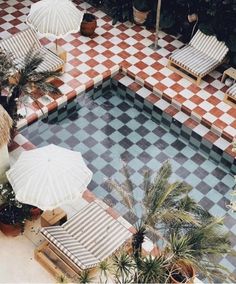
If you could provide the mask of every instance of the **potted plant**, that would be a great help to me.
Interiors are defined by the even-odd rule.
[[[168,181],[172,172],[171,165],[167,160],[162,166],[152,181],[150,171],[144,174],[143,188],[144,194],[143,200],[139,204],[142,209],[140,214],[136,215],[135,208],[137,206],[134,195],[135,191],[135,187],[131,180],[127,168],[123,166],[123,172],[125,176],[125,181],[121,184],[111,180],[107,181],[110,188],[116,190],[121,196],[124,203],[134,215],[139,216],[138,223],[134,224],[136,230],[132,238],[133,256],[139,271],[143,268],[139,265],[143,258],[142,251],[142,246],[145,235],[149,232],[154,243],[158,242],[158,246],[160,253],[168,262],[167,279],[173,283],[192,283],[195,276],[195,270],[212,282],[217,278],[226,281],[231,282],[236,281],[227,268],[217,263],[216,257],[221,257],[226,254],[235,256],[236,254],[232,248],[228,235],[222,230],[223,218],[219,218],[213,217],[210,213],[195,202],[188,194],[192,187],[184,182],[178,181],[172,183]],[[151,265],[151,261],[147,260],[143,267]],[[163,269],[166,269],[165,264]],[[147,274],[149,269],[146,269]]]
[[[134,21],[137,25],[141,25],[144,24],[148,15],[151,10],[151,7],[152,1],[148,0],[134,0],[133,3],[133,15]]]
[[[15,195],[10,184],[6,183],[5,185],[1,184],[0,187],[0,194],[4,202],[1,206],[0,209],[0,228],[3,233],[7,236],[13,236],[13,237],[17,236],[24,231],[24,226],[26,219],[30,216],[29,214],[29,210],[28,206],[19,202],[15,199]]]
[[[80,33],[85,36],[92,36],[94,33],[97,26],[96,17],[93,15],[89,13],[84,13],[80,28]]]

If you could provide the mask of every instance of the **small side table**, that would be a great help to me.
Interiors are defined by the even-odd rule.
[[[224,82],[227,77],[229,77],[235,80],[236,80],[236,69],[235,69],[232,67],[228,68],[227,70],[225,70],[221,79],[221,82]]]
[[[65,211],[60,208],[57,208],[51,211],[48,210],[44,211],[42,215],[41,216],[41,226],[44,227],[58,225],[60,225],[67,221],[67,215]]]

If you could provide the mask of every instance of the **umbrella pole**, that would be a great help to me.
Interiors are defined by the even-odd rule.
[[[156,22],[155,40],[153,44],[149,47],[152,48],[154,50],[156,50],[160,48],[160,46],[158,46],[158,41],[159,37],[158,36],[159,30],[160,18],[161,4],[161,0],[158,0],[157,7]]]

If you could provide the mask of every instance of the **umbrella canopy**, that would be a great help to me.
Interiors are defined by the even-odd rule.
[[[67,34],[72,33],[78,32],[83,15],[83,13],[77,9],[75,5],[69,0],[42,0],[31,5],[30,13],[27,17],[26,22],[29,26],[36,30],[36,31],[46,35],[53,35],[57,37],[60,37]]]
[[[87,167],[81,155],[81,153],[73,151],[52,144],[47,146],[28,151],[24,151],[11,169],[7,171],[6,175],[14,190],[18,201],[36,206],[44,210],[51,210],[65,203],[71,202],[82,195],[82,194],[91,180],[92,176],[92,172]]]
[[[4,145],[8,144],[8,143],[10,139],[10,130],[12,126],[13,121],[4,108],[0,105],[0,148]]]

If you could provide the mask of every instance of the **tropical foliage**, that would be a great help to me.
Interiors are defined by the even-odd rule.
[[[161,167],[152,180],[150,172],[145,173],[143,182],[144,198],[141,202],[142,214],[136,224],[134,224],[136,231],[133,236],[132,242],[133,254],[138,272],[136,274],[144,281],[146,277],[152,282],[154,276],[150,271],[149,276],[143,276],[144,271],[148,271],[147,267],[152,267],[158,269],[162,268],[163,277],[170,277],[170,274],[166,272],[166,260],[168,264],[168,272],[180,262],[186,262],[192,266],[205,277],[210,281],[214,281],[215,278],[231,282],[234,278],[226,268],[218,264],[216,260],[216,256],[221,256],[227,253],[236,256],[232,250],[228,235],[222,230],[223,218],[215,218],[195,202],[188,194],[191,188],[188,184],[178,181],[172,183],[168,182],[172,172],[171,165],[167,160]],[[120,184],[112,180],[108,181],[109,186],[118,192],[122,197],[124,203],[136,216],[135,207],[135,187],[131,180],[127,166],[123,166],[123,171],[125,178],[125,182]],[[147,259],[143,260],[142,253],[142,246],[145,236],[148,232],[153,241],[158,243],[161,252],[158,259],[152,264],[151,259]]]
[[[16,123],[19,118],[19,115],[17,115],[17,104],[26,102],[26,97],[28,96],[35,100],[35,95],[38,90],[45,93],[49,92],[53,94],[60,92],[58,88],[54,85],[48,81],[48,79],[59,75],[60,73],[56,71],[38,71],[37,68],[44,60],[41,54],[37,51],[30,50],[26,56],[24,60],[23,67],[19,68],[14,63],[13,58],[11,54],[4,51],[0,51],[0,92],[1,90],[0,98],[0,102],[6,110],[13,120],[13,127],[16,127]],[[2,90],[5,89],[5,92]]]

